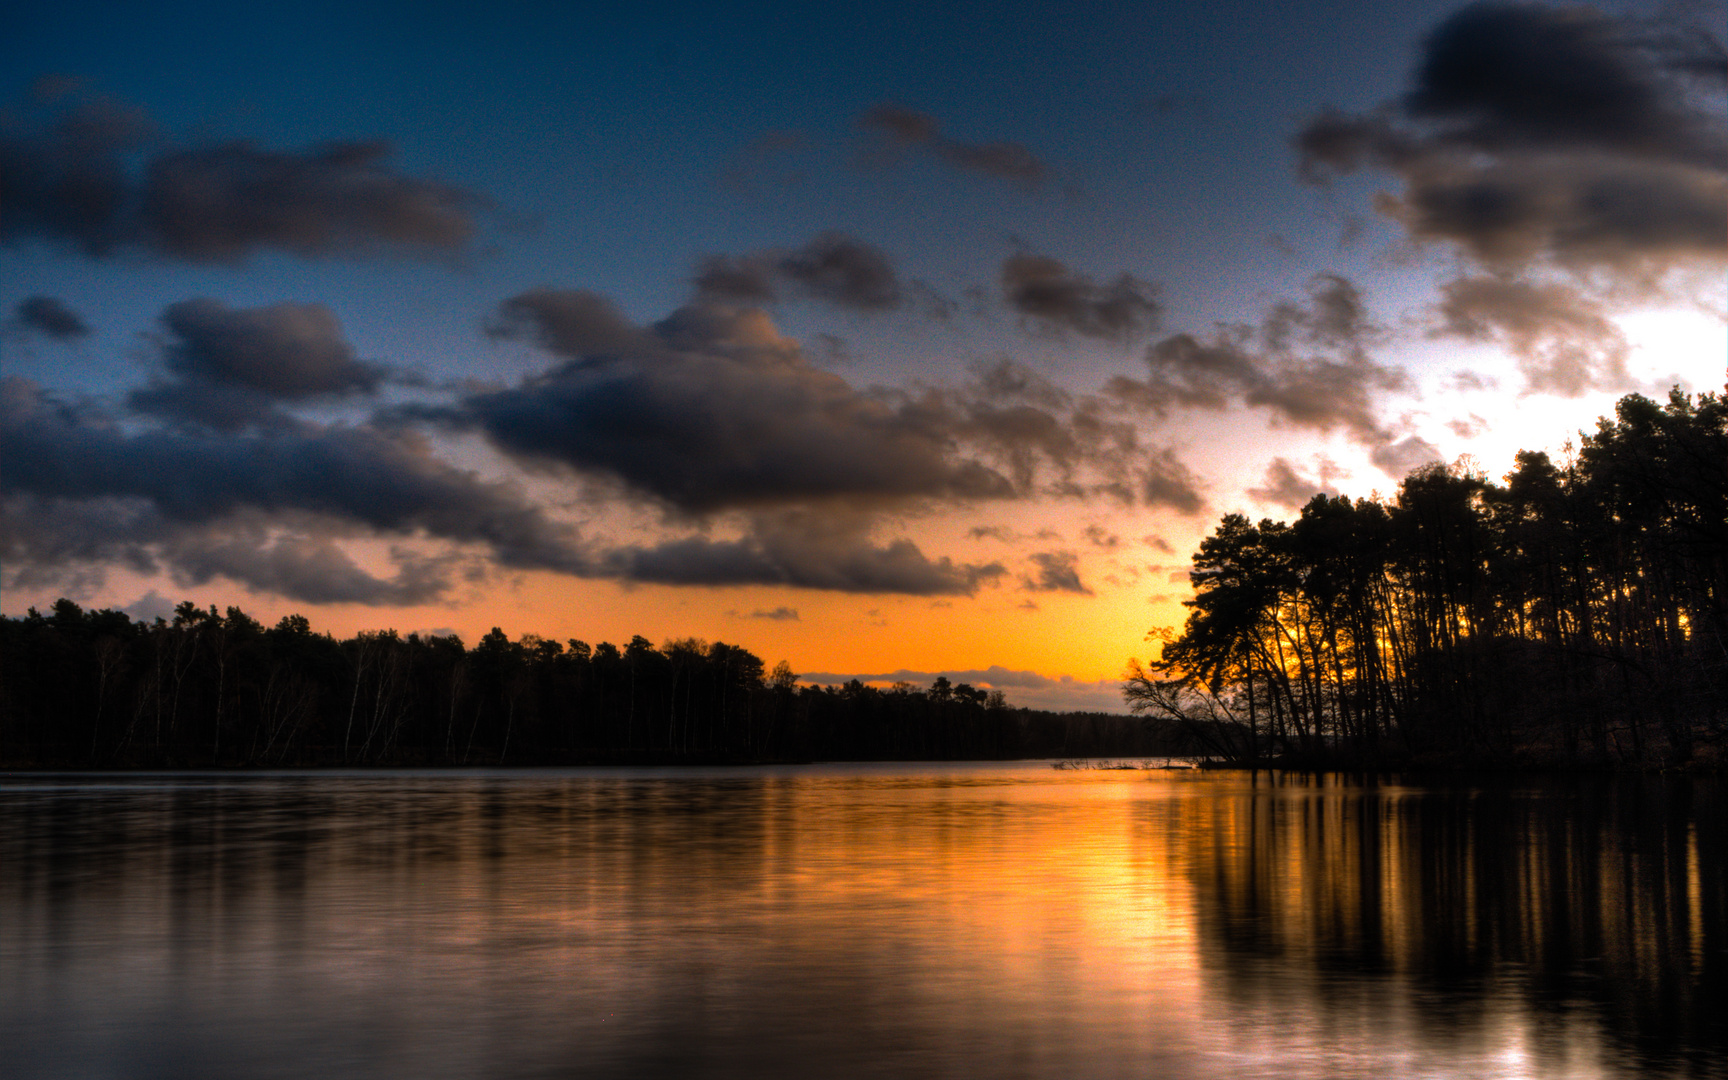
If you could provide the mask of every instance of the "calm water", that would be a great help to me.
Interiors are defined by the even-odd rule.
[[[1597,1077],[1728,1076],[1728,810],[1719,781],[1374,783],[1163,772],[1066,772],[1016,763],[673,771],[0,777],[0,1074],[9,1077],[1176,1077]]]

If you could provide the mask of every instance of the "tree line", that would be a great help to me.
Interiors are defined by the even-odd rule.
[[[456,636],[363,632],[345,641],[315,631],[303,615],[290,615],[268,628],[238,608],[179,604],[170,620],[136,621],[120,610],[93,610],[61,598],[50,609],[0,621],[0,767],[119,767],[483,765],[1122,756],[1188,752],[1186,742],[1159,741],[1131,716],[1011,709],[1002,695],[939,677],[931,687],[807,686],[783,661],[770,670],[747,648],[690,637],[655,645],[638,635],[622,647],[526,634],[514,641],[496,627],[471,648]]]
[[[1410,473],[1390,500],[1314,496],[1293,523],[1226,515],[1193,558],[1189,612],[1181,631],[1154,631],[1162,649],[1155,663],[1131,664],[1123,690],[1131,707],[1161,728],[1186,731],[1229,760],[1329,764],[1465,763],[1674,765],[1723,761],[1728,725],[1728,409],[1714,393],[1692,397],[1675,389],[1664,405],[1630,394],[1558,465],[1546,453],[1522,451],[1500,485],[1463,465],[1425,467]]]

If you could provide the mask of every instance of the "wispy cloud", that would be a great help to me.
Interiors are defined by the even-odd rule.
[[[1010,141],[968,142],[943,135],[941,122],[930,114],[892,103],[884,103],[871,108],[856,121],[859,128],[876,136],[879,142],[868,160],[874,163],[888,163],[910,151],[923,152],[956,169],[1001,179],[1028,189],[1037,189],[1049,179],[1050,170],[1043,160],[1022,144]]]

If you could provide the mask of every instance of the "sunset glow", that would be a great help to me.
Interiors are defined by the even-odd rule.
[[[1387,495],[1412,468],[1439,460],[1501,477],[1520,448],[1563,455],[1625,393],[1720,392],[1728,353],[1728,157],[1719,38],[1672,5],[1557,6],[1427,0],[1394,5],[1036,6],[779,6],[754,11],[318,4],[260,11],[173,1],[104,17],[36,4],[0,42],[0,377],[5,615],[65,598],[151,620],[181,602],[239,606],[267,625],[294,611],[339,637],[370,629],[600,641],[723,639],[817,681],[961,678],[1030,706],[1121,710],[1118,679],[1153,627],[1181,625],[1189,556],[1225,512],[1288,519],[1316,492]]]

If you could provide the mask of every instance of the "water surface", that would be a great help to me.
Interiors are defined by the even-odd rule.
[[[1177,772],[1062,772],[1037,763],[671,770],[0,777],[0,1073],[23,1078],[76,1077],[1232,1077],[1603,1077],[1728,1075],[1728,811],[1719,782],[1681,779],[1403,782]]]

